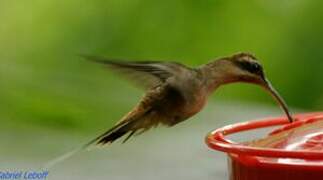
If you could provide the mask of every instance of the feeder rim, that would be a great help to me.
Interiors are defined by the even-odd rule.
[[[206,144],[212,149],[232,154],[252,156],[268,157],[277,158],[283,158],[306,159],[323,160],[323,151],[294,150],[287,150],[271,148],[253,147],[237,143],[225,137],[227,135],[249,130],[260,128],[264,128],[273,126],[290,124],[282,128],[271,133],[274,134],[283,130],[290,129],[294,128],[306,123],[310,123],[319,120],[323,120],[323,112],[318,112],[314,113],[310,113],[293,115],[295,120],[291,125],[286,117],[273,117],[260,120],[255,120],[226,126],[213,131],[208,134],[205,139]]]

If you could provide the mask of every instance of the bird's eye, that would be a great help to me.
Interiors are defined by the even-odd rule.
[[[261,66],[260,65],[255,63],[251,63],[250,68],[251,71],[256,72],[261,70]]]
[[[239,64],[241,68],[251,73],[256,74],[262,73],[262,66],[256,62],[241,61]]]

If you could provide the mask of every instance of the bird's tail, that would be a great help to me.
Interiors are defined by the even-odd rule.
[[[126,134],[129,133],[129,134],[124,141],[123,139],[123,143],[127,141],[136,131],[134,128],[136,121],[125,121],[118,124],[106,132],[82,146],[79,147],[56,158],[50,161],[44,165],[42,169],[49,169],[59,163],[67,159],[77,153],[84,150],[90,150],[92,146],[99,145],[106,145],[111,143],[120,138]]]

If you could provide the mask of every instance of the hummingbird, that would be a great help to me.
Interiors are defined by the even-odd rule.
[[[110,129],[88,143],[76,150],[59,159],[63,159],[79,150],[86,149],[93,145],[108,145],[125,136],[123,142],[126,142],[132,136],[141,134],[146,131],[159,125],[163,125],[171,127],[180,123],[190,118],[202,110],[211,94],[221,86],[232,83],[240,82],[258,85],[271,94],[281,107],[285,113],[290,123],[293,119],[285,102],[274,88],[266,77],[262,66],[255,56],[249,53],[237,53],[227,57],[219,58],[208,63],[194,68],[175,62],[149,61],[126,61],[114,60],[101,57],[82,55],[86,59],[99,63],[106,67],[112,71],[121,75],[146,91],[139,103],[135,107]]]

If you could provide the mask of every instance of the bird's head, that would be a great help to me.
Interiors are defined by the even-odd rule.
[[[227,58],[222,59],[228,64],[224,65],[224,67],[228,69],[227,70],[228,81],[246,82],[258,84],[263,84],[265,81],[265,76],[263,68],[259,61],[256,58],[256,57],[248,53],[239,53]]]
[[[284,110],[289,120],[292,121],[292,118],[290,114],[286,104],[274,88],[266,77],[262,66],[255,56],[251,54],[247,53],[238,53],[228,57],[222,58],[216,61],[210,63],[209,66],[211,69],[214,78],[220,80],[216,83],[220,84],[225,84],[237,82],[242,82],[254,84],[258,85],[262,87],[271,94]]]

